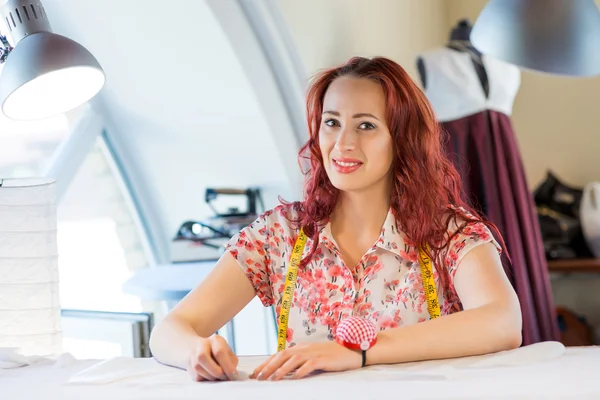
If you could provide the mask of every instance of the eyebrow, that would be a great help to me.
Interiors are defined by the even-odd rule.
[[[354,118],[369,117],[379,120],[379,119],[372,114],[368,113],[358,113],[351,116]],[[336,111],[332,111],[328,110],[326,111],[324,111],[323,114],[330,114],[339,117],[340,115],[340,113]]]

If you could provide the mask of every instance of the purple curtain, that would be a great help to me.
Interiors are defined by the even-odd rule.
[[[462,177],[464,199],[497,226],[503,236],[511,262],[504,256],[503,261],[508,276],[517,292],[521,305],[523,317],[523,345],[550,340],[560,340],[558,327],[547,265],[533,197],[529,191],[519,151],[510,118],[504,114],[493,111],[484,111],[474,115],[441,124],[442,128],[448,132],[447,150]]]

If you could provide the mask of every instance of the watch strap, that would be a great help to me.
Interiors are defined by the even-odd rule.
[[[362,363],[361,368],[366,366],[366,350],[361,350],[362,356]]]

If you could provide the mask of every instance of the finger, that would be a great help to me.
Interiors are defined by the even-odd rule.
[[[271,356],[265,361],[257,367],[254,370],[250,375],[250,379],[253,379],[257,377],[260,373],[271,361],[277,354],[275,354]]]
[[[312,359],[307,361],[295,371],[294,375],[294,379],[299,379],[303,378],[316,371],[317,370],[321,369],[319,361],[315,360],[316,359]]]
[[[212,344],[212,353],[213,357],[216,362],[221,368],[229,380],[238,380],[237,364],[238,366],[238,359],[229,346],[224,340],[214,339],[216,340],[211,340]]]
[[[206,341],[206,345],[200,346],[196,354],[195,364],[199,366],[213,378],[217,380],[224,378],[224,374],[222,369],[215,361],[212,357],[212,351],[210,343]]]
[[[257,374],[256,379],[261,380],[265,380],[270,378],[272,374],[282,366],[293,354],[287,350],[281,351],[271,358],[270,362],[261,369]]]
[[[195,381],[214,381],[217,380],[213,377],[205,370],[200,366],[196,364],[191,370],[190,373]]]
[[[209,375],[204,369],[197,364],[195,354],[190,358],[187,370],[193,381],[199,381],[212,380],[215,379]]]
[[[290,373],[294,371],[305,363],[306,363],[306,359],[296,354],[289,358],[286,362],[271,375],[271,380],[279,380],[285,377]]]

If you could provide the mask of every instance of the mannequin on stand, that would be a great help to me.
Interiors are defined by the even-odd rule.
[[[471,23],[466,19],[460,19],[452,29],[447,44],[418,54],[417,65],[422,85],[441,127],[448,135],[444,143],[448,155],[461,175],[464,200],[496,225],[505,239],[510,261],[503,255],[503,264],[520,300],[523,318],[523,341],[525,345],[548,340],[559,340],[558,326],[540,229],[534,201],[525,178],[525,173],[511,118],[513,105],[521,83],[520,68],[481,53],[470,43]]]
[[[489,85],[486,71],[482,61],[482,53],[474,47],[470,40],[470,35],[472,28],[472,23],[467,19],[461,19],[450,32],[449,40],[446,45],[449,48],[461,52],[469,53],[485,94],[487,98],[489,94]],[[423,88],[426,88],[427,83],[427,79],[425,67],[422,58],[418,56],[417,61],[417,66]]]

